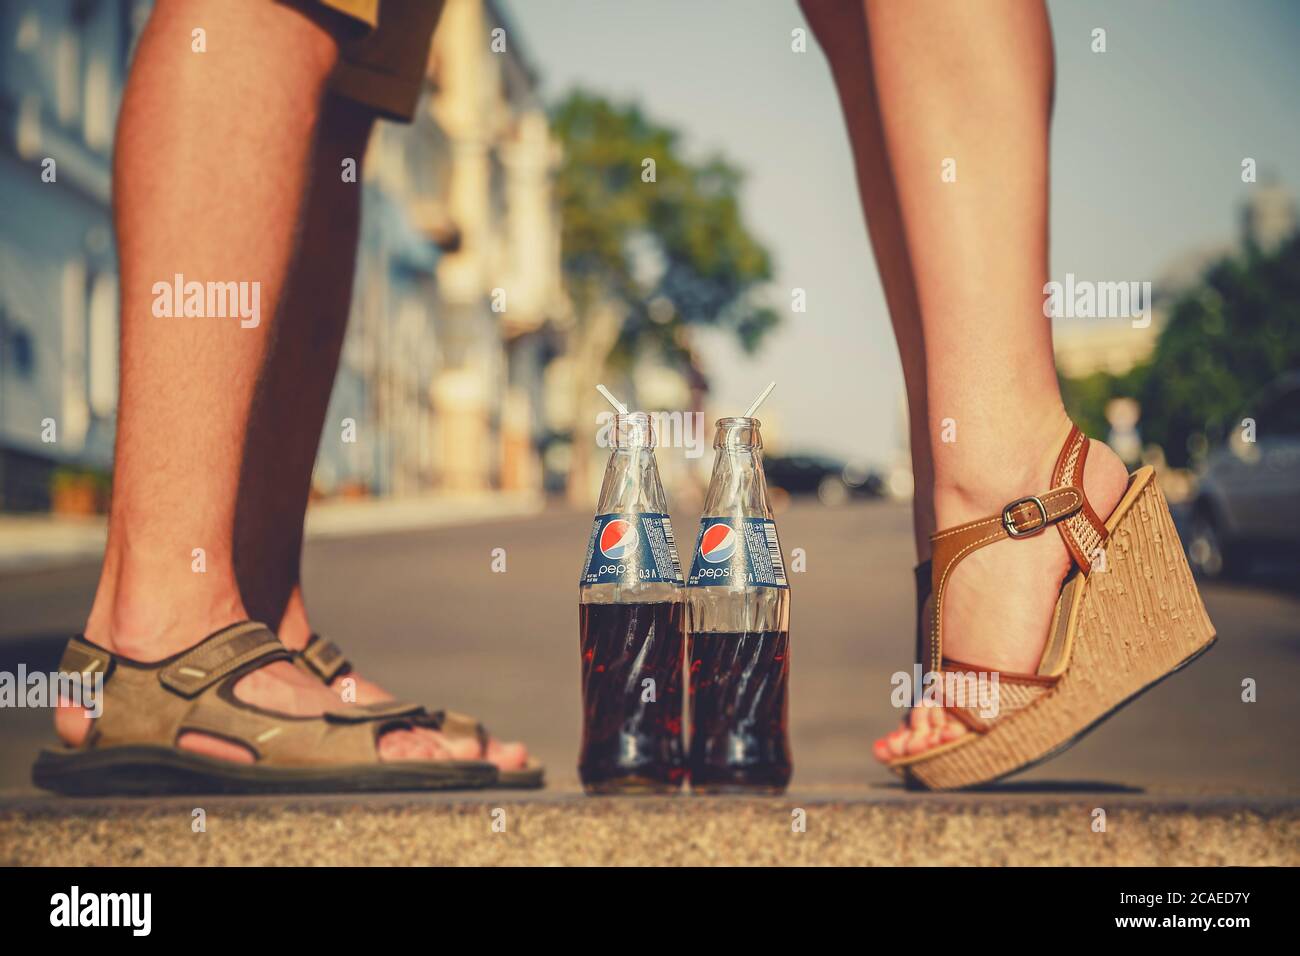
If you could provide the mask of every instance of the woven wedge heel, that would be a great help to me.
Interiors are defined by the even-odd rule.
[[[996,516],[935,534],[934,589],[936,604],[931,634],[930,666],[945,676],[979,669],[942,657],[942,588],[962,557],[993,542],[1036,535],[1056,525],[1075,564],[1063,586],[1042,658],[1035,674],[999,674],[997,715],[987,716],[974,706],[944,706],[970,732],[921,754],[898,758],[889,765],[913,782],[935,790],[957,789],[987,783],[1035,764],[1061,752],[1124,705],[1209,649],[1216,634],[1202,603],[1165,500],[1148,466],[1131,475],[1127,491],[1106,522],[1099,521],[1084,497],[1082,474],[1088,439],[1073,427],[1056,465],[1051,492],[1014,501]]]

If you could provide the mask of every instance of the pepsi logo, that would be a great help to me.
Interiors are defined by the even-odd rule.
[[[733,528],[726,524],[718,523],[706,528],[701,538],[699,551],[701,558],[710,563],[717,564],[730,560],[736,552],[738,541],[737,534]]]
[[[638,534],[634,523],[624,519],[615,519],[606,524],[601,533],[599,544],[602,555],[610,560],[622,560],[635,553],[638,545]]]

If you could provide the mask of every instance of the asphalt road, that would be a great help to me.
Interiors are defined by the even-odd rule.
[[[579,719],[576,582],[591,519],[585,514],[554,510],[535,517],[434,530],[316,541],[308,546],[305,586],[318,629],[343,646],[362,672],[400,696],[478,714],[501,736],[523,738],[548,766],[551,796],[575,792]],[[1059,758],[1001,785],[1000,798],[1015,800],[1029,794],[1126,794],[1161,800],[1266,798],[1292,807],[1300,797],[1300,756],[1295,745],[1300,687],[1300,597],[1282,586],[1215,585],[1203,592],[1221,639],[1206,657],[1154,689]],[[869,739],[899,719],[889,703],[889,675],[910,665],[913,605],[908,512],[895,504],[867,503],[832,509],[800,503],[778,517],[786,550],[805,549],[807,571],[793,575],[791,724],[796,792],[909,799],[868,756]],[[0,577],[0,670],[54,667],[63,640],[83,623],[98,569],[86,567]],[[3,708],[0,712],[0,794],[19,800],[36,794],[26,777],[37,748],[51,739],[47,712]],[[679,540],[693,541],[695,516],[679,515]],[[1242,703],[1241,685],[1248,676],[1258,683],[1258,702]],[[506,573],[491,570],[493,548],[506,549]]]

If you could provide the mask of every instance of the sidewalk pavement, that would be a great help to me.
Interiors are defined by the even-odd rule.
[[[1030,790],[1016,794],[906,794],[896,787],[859,787],[850,792],[800,791],[778,798],[589,798],[570,792],[351,796],[305,798],[188,798],[51,801],[47,798],[0,801],[0,865],[883,865],[1294,866],[1300,863],[1300,811],[1292,799],[1183,798],[1100,792],[1068,795]],[[204,831],[194,832],[197,810],[203,809]],[[1098,809],[1105,810],[1105,831],[1098,829]]]
[[[482,493],[410,498],[331,500],[315,503],[307,510],[306,533],[307,540],[362,536],[408,530],[423,530],[534,515],[543,510],[544,497],[530,493]],[[106,537],[106,519],[102,517],[77,518],[48,515],[0,514],[0,575],[72,566],[98,561],[102,555]]]

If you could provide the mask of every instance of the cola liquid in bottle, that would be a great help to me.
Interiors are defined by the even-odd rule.
[[[683,579],[654,453],[654,437],[650,417],[643,412],[615,416],[611,434],[612,445],[580,582],[580,634],[583,728],[579,775],[587,793],[668,793],[678,791],[685,777],[682,692],[684,641]]]
[[[776,527],[768,502],[762,460],[759,420],[740,417],[719,419],[714,445],[717,453],[686,588],[688,625],[690,744],[688,764],[692,790],[707,793],[781,793],[787,787],[792,770],[787,731],[789,656],[789,588]]]

